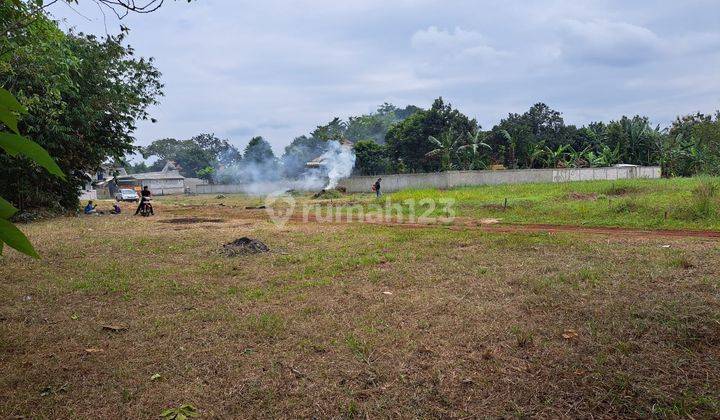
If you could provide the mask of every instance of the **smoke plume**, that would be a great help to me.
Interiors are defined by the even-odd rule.
[[[273,158],[262,161],[242,161],[236,164],[219,168],[215,177],[216,183],[239,185],[244,193],[255,195],[283,192],[292,189],[300,191],[314,191],[335,188],[339,180],[351,176],[355,163],[356,157],[351,144],[342,144],[337,141],[328,141],[324,152],[298,175],[288,177],[288,171],[284,170],[283,162]]]

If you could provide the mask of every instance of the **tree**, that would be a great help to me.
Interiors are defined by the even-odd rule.
[[[196,173],[198,178],[206,180],[210,183],[213,183],[215,171],[214,167],[208,166],[204,168],[203,168]]]
[[[306,163],[324,153],[327,146],[327,142],[313,137],[308,137],[303,135],[294,139],[291,144],[285,147],[284,152],[281,158],[283,171],[283,175],[287,177],[296,177],[306,171]]]
[[[373,140],[362,140],[354,143],[354,149],[356,156],[355,171],[361,175],[374,175],[387,173],[389,166],[386,147],[377,143]]]
[[[403,120],[421,108],[410,105],[404,109],[400,109],[389,103],[386,103],[378,107],[377,111],[373,113],[349,118],[345,132],[346,138],[354,142],[362,140],[367,140],[371,139],[380,144],[384,144],[386,135],[391,126]]]
[[[252,138],[244,151],[243,160],[247,163],[259,163],[276,160],[273,150],[269,143],[260,136]]]
[[[463,164],[463,169],[474,170],[486,169],[487,165],[487,152],[491,151],[491,147],[483,141],[485,134],[479,130],[473,134],[469,133],[467,135],[468,139],[467,143],[459,147],[458,148],[458,153]]]
[[[326,125],[316,127],[316,129],[311,133],[311,137],[324,141],[336,140],[338,141],[344,139],[347,128],[347,123],[343,122],[340,118],[336,117]]]
[[[147,158],[151,156],[155,156],[159,158],[150,168],[156,171],[162,169],[168,161],[174,162],[179,166],[179,170],[182,175],[188,177],[197,177],[197,172],[208,166],[212,167],[217,164],[217,158],[210,150],[204,149],[194,139],[184,140],[180,140],[169,138],[155,141],[145,148],[142,149],[143,156]]]
[[[455,169],[454,163],[457,159],[457,151],[463,138],[457,136],[451,131],[446,131],[441,134],[438,139],[434,136],[429,136],[428,140],[436,148],[426,153],[426,157],[435,160],[439,160],[440,164],[440,170],[445,171]]]
[[[136,58],[132,49],[123,45],[125,34],[101,38],[71,33],[66,35],[49,19],[41,17],[32,25],[26,28],[26,35],[0,63],[0,83],[10,90],[20,92],[19,101],[27,106],[28,111],[19,122],[20,128],[57,159],[65,178],[48,177],[27,160],[14,159],[7,155],[0,155],[0,178],[7,180],[0,185],[0,193],[23,210],[41,207],[73,210],[77,205],[77,193],[87,179],[85,173],[93,171],[110,156],[120,158],[133,150],[133,133],[137,120],[148,119],[147,107],[157,103],[156,98],[163,93],[159,73],[154,67],[152,59]]]
[[[452,108],[450,104],[445,104],[442,98],[437,98],[429,110],[416,112],[401,122],[392,126],[386,136],[389,154],[395,164],[402,163],[408,171],[414,172],[425,171],[432,171],[440,169],[440,162],[427,156],[428,153],[437,148],[430,139],[430,136],[438,137],[447,132],[464,133],[468,132],[473,134],[480,128],[475,120],[469,118],[457,110]]]

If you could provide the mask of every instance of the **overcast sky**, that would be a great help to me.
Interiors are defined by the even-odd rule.
[[[339,1],[335,0],[197,0],[191,3],[169,1],[154,14],[129,16],[121,22],[131,29],[129,42],[141,56],[154,56],[166,86],[162,104],[151,111],[158,123],[142,123],[136,133],[140,146],[162,137],[188,138],[202,132],[213,132],[242,148],[254,134],[266,137],[278,153],[294,138],[333,118],[372,112],[382,102],[427,107],[440,95],[488,129],[510,112],[523,112],[536,102],[544,102],[563,113],[566,123],[581,124],[637,113],[648,115],[654,123],[669,124],[676,115],[699,111],[707,113],[720,108],[720,8],[717,0],[654,1],[650,0],[536,0],[532,1],[390,0]],[[106,20],[90,0],[81,0],[75,11],[59,3],[50,10],[56,18],[66,20],[60,25],[98,34],[118,33],[120,21],[108,14]]]

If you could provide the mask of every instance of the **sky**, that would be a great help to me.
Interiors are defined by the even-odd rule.
[[[128,41],[140,56],[154,56],[166,89],[160,105],[150,110],[157,123],[142,122],[135,134],[138,145],[146,145],[156,139],[170,137],[185,139],[204,132],[214,133],[243,149],[252,136],[263,135],[279,155],[291,140],[338,116],[342,118],[372,112],[385,101],[401,107],[411,104],[427,108],[438,95],[488,129],[509,113],[523,113],[534,103],[543,102],[562,113],[566,123],[580,125],[599,120],[606,121],[625,115],[646,114],[654,124],[668,125],[680,114],[720,110],[720,8],[715,0],[530,0],[378,0],[348,1],[326,0],[222,0],[166,1],[162,8],[152,14],[130,15],[120,21],[107,11],[103,14],[91,0],[81,0],[76,7],[58,3],[49,10],[62,27],[100,35],[117,33],[121,23],[131,29]]]

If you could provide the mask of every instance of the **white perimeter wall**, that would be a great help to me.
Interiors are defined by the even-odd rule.
[[[339,185],[346,188],[348,192],[370,192],[372,185],[378,177],[382,177],[382,192],[391,192],[409,188],[439,188],[444,189],[463,186],[527,183],[541,183],[598,180],[611,180],[644,178],[653,179],[661,177],[660,167],[608,167],[604,168],[548,169],[533,169],[486,171],[451,171],[431,173],[401,174],[395,174],[375,176],[355,176],[340,181]]]

